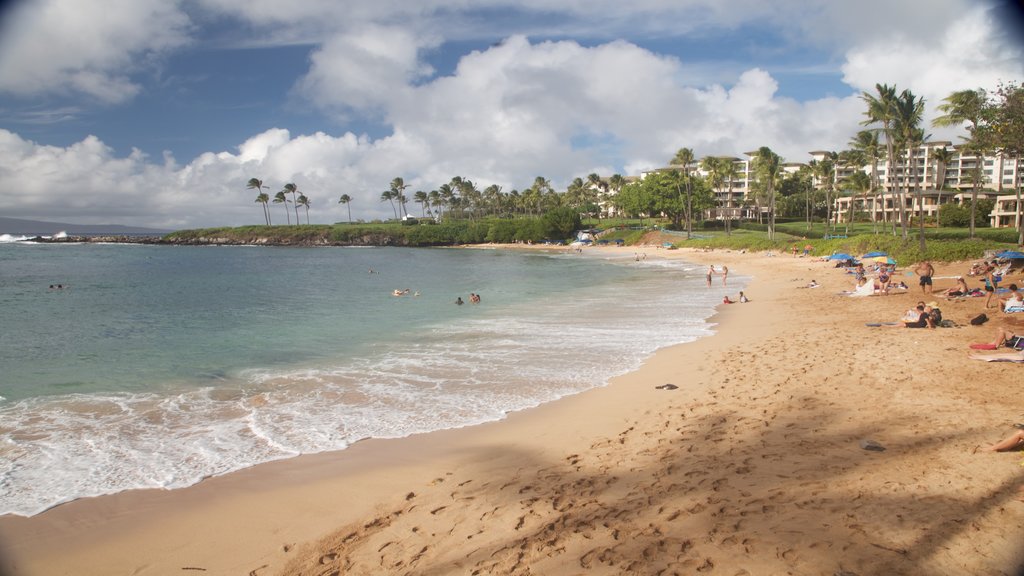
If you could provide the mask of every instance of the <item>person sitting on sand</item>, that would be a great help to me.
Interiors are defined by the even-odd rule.
[[[741,303],[745,303],[749,302],[749,300],[742,290],[739,293],[739,300],[737,300]]]
[[[958,277],[956,286],[948,289],[945,292],[941,293],[948,298],[965,296],[969,294],[970,290],[962,276]]]
[[[1018,290],[1018,286],[1015,284],[1009,284],[1009,293],[1006,298],[1001,298],[1000,301],[999,306],[1002,312],[1007,313],[1015,313],[1024,312],[1024,299]]]
[[[900,320],[904,322],[908,322],[917,321],[920,316],[920,311],[924,309],[925,303],[922,301],[918,301],[916,305],[906,311]]]
[[[911,316],[916,315],[917,319],[912,321],[908,320],[909,316],[905,315],[903,321],[904,328],[934,328],[934,324],[930,313],[931,309],[920,303],[915,309],[916,312],[911,313]]]
[[[730,300],[729,296],[727,295],[726,294],[723,298],[723,304],[730,304],[735,303],[734,301]]]
[[[874,281],[870,281],[865,276],[858,279],[853,291],[848,294],[854,297],[871,296],[875,294],[876,288]]]
[[[992,348],[998,348],[1002,346],[1018,349],[1024,348],[1024,335],[1019,335],[1007,328],[1001,327],[997,327],[994,335],[994,339],[991,343]]]

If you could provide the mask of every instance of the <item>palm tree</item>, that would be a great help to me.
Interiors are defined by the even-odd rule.
[[[960,126],[967,123],[968,136],[963,138],[966,142],[964,150],[976,157],[971,200],[970,233],[972,239],[975,235],[975,225],[977,194],[983,179],[981,175],[983,157],[985,151],[981,131],[984,111],[988,100],[986,91],[982,89],[955,91],[944,99],[945,103],[938,106],[938,110],[944,114],[932,120],[932,125],[937,127]]]
[[[769,240],[774,240],[775,234],[775,191],[782,159],[768,147],[761,146],[754,159],[756,178],[763,188],[769,203],[769,213],[768,236]]]
[[[483,190],[483,200],[493,214],[501,214],[503,207],[503,196],[501,186],[496,184],[491,184]]]
[[[739,174],[739,170],[735,162],[732,158],[722,158],[718,168],[720,172],[721,176],[727,187],[727,192],[725,201],[727,210],[725,221],[726,235],[731,236],[731,228],[733,196],[733,184]]]
[[[436,217],[439,218],[441,217],[443,208],[441,197],[439,190],[435,189],[428,193],[428,197],[429,205],[437,209],[436,212]]]
[[[867,204],[867,195],[871,187],[871,177],[861,170],[857,170],[844,179],[844,183],[851,191],[850,205],[847,219],[846,234],[849,235],[849,225],[854,217],[854,200],[857,192],[862,192],[862,206]]]
[[[692,235],[692,190],[690,178],[690,166],[694,161],[694,154],[692,149],[688,148],[680,148],[669,164],[681,167],[684,177],[684,182],[686,197],[685,207],[686,219],[686,227],[687,239],[690,239]]]
[[[1018,230],[1018,244],[1024,246],[1024,204],[1021,197],[1021,158],[1024,153],[1024,87],[1015,82],[1004,84],[1000,83],[995,95],[995,101],[988,105],[987,113],[991,115],[987,126],[985,137],[992,140],[985,148],[997,148],[1003,156],[1013,158],[1017,168],[1013,185],[1016,197],[1016,205],[1015,224]]]
[[[296,225],[300,224],[299,223],[298,206],[296,195],[298,194],[298,189],[295,183],[288,183],[284,185],[282,192],[290,193],[293,197],[292,202],[293,202],[296,215]]]
[[[438,187],[438,194],[440,198],[440,204],[442,208],[446,206],[449,208],[449,216],[451,213],[451,208],[453,205],[456,195],[455,188],[450,184],[446,183]]]
[[[862,167],[867,163],[865,155],[862,151],[853,149],[840,152],[838,162],[845,167],[853,169],[853,173],[849,176],[843,179],[843,183],[854,192],[861,192],[863,195],[862,200],[862,206],[866,205],[866,199],[867,193],[870,188],[870,176],[862,171]],[[854,206],[855,194],[851,193],[851,195],[844,234],[849,235],[849,226],[854,217]]]
[[[865,113],[867,120],[863,121],[861,125],[867,125],[879,123],[883,126],[879,129],[885,138],[888,164],[887,171],[887,183],[893,187],[893,194],[899,204],[900,221],[904,237],[907,238],[907,226],[905,210],[905,203],[902,198],[898,185],[898,180],[894,178],[896,162],[896,125],[895,102],[897,98],[895,86],[890,86],[886,84],[876,84],[877,97],[867,92],[863,92],[861,96],[868,108]],[[892,232],[895,233],[895,225]]]
[[[542,203],[546,195],[553,191],[549,180],[541,176],[536,176],[532,188],[535,193],[537,204],[537,214],[543,213],[543,208]]]
[[[701,160],[701,169],[707,173],[707,181],[713,192],[716,198],[720,198],[721,194],[721,188],[724,183],[724,178],[721,167],[722,159],[714,157],[706,157]],[[716,210],[720,216],[722,211]]]
[[[905,172],[905,193],[911,193],[911,181],[917,190],[918,205],[921,212],[921,218],[919,224],[919,240],[921,253],[925,251],[925,243],[923,221],[923,191],[917,180],[916,168],[917,162],[917,151],[926,139],[924,132],[920,127],[922,120],[924,108],[924,100],[905,89],[900,94],[893,103],[894,127],[897,139],[901,146],[901,150],[907,150],[907,162],[904,168]],[[903,230],[904,234],[904,239],[908,239],[908,229],[905,222]]]
[[[421,215],[425,218],[429,209],[429,201],[428,194],[424,191],[416,191],[413,195],[414,202],[421,204]]]
[[[396,195],[396,193],[392,188],[381,193],[380,200],[382,202],[387,201],[391,203],[395,217],[395,221],[399,219],[398,212],[394,202]]]
[[[935,164],[935,169],[934,186],[938,193],[937,206],[941,207],[942,203],[942,192],[945,188],[945,182],[948,163],[953,159],[953,152],[944,146],[940,146],[931,151],[931,157]]]
[[[298,206],[302,205],[305,209],[307,217],[307,226],[309,223],[309,212],[310,202],[309,198],[304,195],[305,194],[300,194],[296,202],[297,207]]]
[[[287,203],[291,201],[287,199],[287,198],[284,190],[277,192],[273,200],[273,203],[283,203],[286,211],[286,216],[288,219],[288,223],[290,226],[290,214],[287,208]]]
[[[873,192],[874,203],[876,207],[881,203],[879,192],[878,162],[881,157],[881,150],[877,132],[872,130],[861,130],[849,142],[852,151],[858,154],[858,160],[870,166],[869,179],[869,190],[865,194]],[[877,235],[877,223],[876,212],[873,208],[871,212],[871,218],[874,231]],[[887,214],[883,208],[882,214],[884,223]]]
[[[269,194],[262,192],[257,195],[255,202],[262,204],[263,209],[266,223],[269,227],[270,223],[270,219],[269,210],[267,205],[270,199]]]
[[[348,222],[351,223],[351,212],[350,203],[352,199],[348,194],[344,194],[340,196],[339,201],[340,204],[344,204],[348,209]]]
[[[257,178],[250,178],[247,184],[247,189],[254,189],[258,191],[256,202],[263,204],[266,224],[270,226],[269,212],[267,205],[267,201],[269,201],[269,196],[263,193],[262,189],[270,187],[264,186],[263,181]]]
[[[833,220],[832,209],[833,192],[835,191],[835,176],[837,171],[838,161],[838,154],[833,151],[827,151],[821,161],[813,163],[813,172],[825,194],[826,218],[825,227],[827,236],[831,227],[833,235],[835,230],[835,224]]]

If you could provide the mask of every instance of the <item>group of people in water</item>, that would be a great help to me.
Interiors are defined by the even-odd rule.
[[[481,302],[481,298],[479,294],[474,293],[470,293],[469,298],[469,302],[472,304],[478,304]],[[465,303],[460,296],[456,298],[455,303],[457,305],[462,305]]]

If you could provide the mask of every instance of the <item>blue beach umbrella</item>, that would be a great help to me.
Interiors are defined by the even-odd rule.
[[[831,260],[852,260],[855,258],[849,254],[843,253],[837,253],[831,255],[826,259]]]
[[[1017,251],[1012,251],[1006,250],[994,255],[998,258],[1011,259],[1024,259],[1024,253]]]
[[[889,255],[885,252],[879,251],[874,251],[865,254],[861,257],[864,258],[885,257]]]

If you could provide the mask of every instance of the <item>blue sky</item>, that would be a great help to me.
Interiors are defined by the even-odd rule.
[[[858,95],[883,82],[925,97],[929,118],[943,97],[956,90],[1024,80],[1024,51],[1007,3],[962,0],[849,2],[669,0],[567,2],[482,0],[471,4],[454,0],[346,2],[251,0],[22,0],[0,14],[0,214],[10,217],[174,228],[261,223],[262,213],[244,182],[258,176],[275,191],[292,181],[313,200],[312,222],[344,221],[348,212],[336,202],[341,192],[353,196],[352,217],[370,220],[392,213],[378,197],[396,175],[426,192],[458,175],[508,190],[525,188],[540,174],[559,187],[588,173],[633,175],[666,164],[679,147],[692,147],[697,155],[742,153],[766,144],[790,161],[806,161],[808,150],[841,149],[860,127],[864,107]],[[957,140],[958,130],[931,130],[933,138]]]

